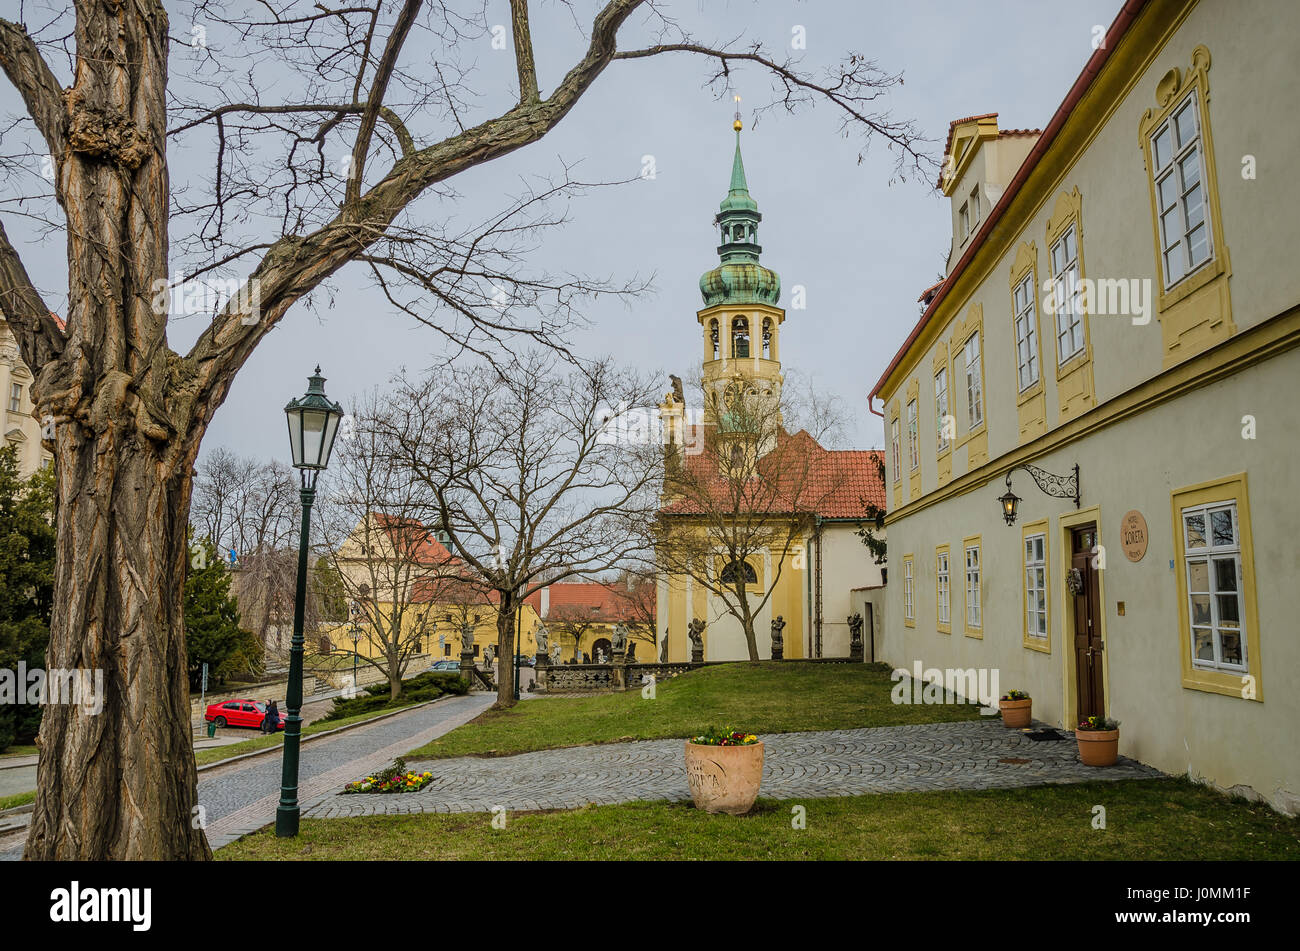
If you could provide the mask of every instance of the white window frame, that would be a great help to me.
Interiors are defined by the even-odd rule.
[[[968,404],[968,429],[973,430],[984,422],[982,399],[981,346],[979,340],[980,334],[977,330],[966,341],[963,346]]]
[[[970,231],[973,232],[977,229],[981,219],[980,199],[979,192],[979,187],[977,184],[971,191],[968,203],[971,209],[971,222]]]
[[[915,612],[913,558],[904,558],[904,619],[911,621],[915,621]]]
[[[1164,287],[1167,291],[1213,261],[1215,253],[1206,185],[1206,176],[1199,92],[1193,88],[1182,102],[1151,134],[1149,139],[1160,249],[1160,263]],[[1192,264],[1193,231],[1204,235],[1204,256],[1198,263]],[[1192,117],[1192,133],[1189,138],[1182,135],[1178,121],[1189,109]],[[1199,197],[1200,219],[1195,223],[1191,223],[1188,200],[1194,193]],[[1196,179],[1189,187],[1187,182],[1186,167],[1192,158]],[[1167,160],[1161,164],[1160,136],[1167,136]],[[1176,273],[1171,272],[1170,263],[1176,251],[1180,270]],[[1170,184],[1168,197],[1164,186]],[[1171,222],[1175,230],[1171,235]]]
[[[1023,536],[1024,552],[1025,602],[1026,615],[1025,628],[1028,636],[1044,640],[1048,637],[1047,598],[1047,590],[1046,533],[1041,532]],[[1041,595],[1042,608],[1038,607]]]
[[[897,482],[901,480],[902,466],[900,436],[900,420],[896,417],[891,420],[891,428],[892,446],[894,466],[894,481]]]
[[[919,434],[918,401],[914,399],[909,401],[907,405],[908,425],[908,439],[909,467],[910,471],[915,471],[919,465]]]
[[[9,408],[10,412],[22,412],[22,384],[18,382],[12,382],[10,391]]]
[[[1059,367],[1085,351],[1084,317],[1079,268],[1079,255],[1077,223],[1073,221],[1052,245],[1049,254],[1049,261],[1052,268],[1053,302],[1056,319],[1055,341]],[[1065,247],[1068,238],[1070,246],[1067,253]]]
[[[939,369],[935,376],[936,410],[937,443],[938,451],[942,452],[948,448],[949,444],[946,431],[946,420],[949,414],[948,374],[946,366]]]
[[[966,627],[974,629],[982,629],[982,607],[980,594],[981,566],[980,545],[965,546],[966,609]]]
[[[1186,648],[1191,652],[1192,665],[1195,669],[1243,673],[1249,669],[1244,583],[1245,584],[1238,505],[1235,499],[1227,500],[1185,507],[1180,510],[1180,530],[1183,543],[1183,556],[1187,595],[1186,609],[1188,618],[1190,641]],[[1228,544],[1215,544],[1212,526],[1212,513],[1227,512],[1230,518],[1231,538]],[[1231,663],[1223,660],[1222,642],[1224,633],[1232,632],[1239,638],[1240,663]],[[1215,562],[1231,561],[1234,589],[1220,589],[1215,570]],[[1224,628],[1220,598],[1232,598],[1236,603],[1237,628]],[[1198,658],[1196,648],[1198,631],[1209,633],[1214,656],[1212,660]],[[1198,563],[1206,565],[1206,585],[1198,590],[1193,583],[1193,566]],[[1207,599],[1209,611],[1208,622],[1197,622],[1195,606],[1198,597]],[[1202,519],[1201,545],[1194,544],[1188,521],[1198,516]]]
[[[970,217],[968,203],[963,202],[958,212],[959,218],[959,224],[963,242],[971,234]]]
[[[1037,343],[1037,319],[1033,269],[1031,268],[1013,290],[1013,325],[1016,341],[1017,357],[1018,391],[1022,393],[1040,381],[1041,373]]]
[[[939,624],[950,624],[950,579],[949,552],[937,552],[936,563],[937,589],[937,619]]]

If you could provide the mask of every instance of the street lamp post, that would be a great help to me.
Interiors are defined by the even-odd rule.
[[[301,491],[302,517],[295,599],[294,628],[291,642],[289,676],[286,697],[287,714],[283,748],[281,795],[276,815],[276,836],[281,837],[296,837],[299,827],[298,780],[303,682],[304,623],[310,518],[318,473],[327,468],[339,421],[343,415],[342,407],[328,399],[323,388],[324,379],[318,366],[314,375],[309,378],[309,389],[304,397],[292,400],[286,407],[293,464],[301,473]]]

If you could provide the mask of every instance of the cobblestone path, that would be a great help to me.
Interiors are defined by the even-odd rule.
[[[766,753],[761,795],[772,798],[813,798],[906,791],[1006,788],[1059,783],[1157,777],[1159,771],[1123,757],[1114,767],[1099,769],[1080,764],[1072,734],[1061,741],[1036,741],[993,720],[834,731],[763,735]],[[643,800],[689,800],[684,765],[683,740],[673,739],[578,747],[491,758],[470,757],[409,763],[412,769],[431,770],[436,780],[420,792],[400,795],[329,795],[316,800],[303,815],[325,818],[397,813],[490,811],[497,806],[512,811],[566,808]]]

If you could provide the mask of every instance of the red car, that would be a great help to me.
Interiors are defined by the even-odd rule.
[[[205,720],[209,722],[215,722],[217,727],[233,726],[237,727],[260,728],[266,716],[267,704],[262,701],[256,701],[249,699],[237,699],[209,705],[206,709]],[[285,728],[286,718],[284,713],[280,713],[277,729],[281,730]]]

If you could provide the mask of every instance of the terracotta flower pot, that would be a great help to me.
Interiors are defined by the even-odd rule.
[[[1099,767],[1111,766],[1117,761],[1118,751],[1119,729],[1105,731],[1076,731],[1076,736],[1080,759],[1084,765]]]
[[[999,701],[1003,725],[1008,728],[1024,728],[1030,726],[1032,721],[1032,697],[1022,700],[1009,700],[1003,699]]]
[[[758,794],[761,781],[764,756],[764,745],[761,741],[751,745],[739,746],[696,745],[688,740],[685,744],[685,758],[688,783],[695,807],[710,813],[745,814],[750,810]]]

